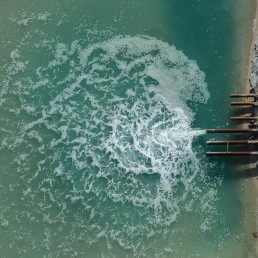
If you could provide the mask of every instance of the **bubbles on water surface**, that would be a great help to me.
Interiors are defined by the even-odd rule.
[[[48,219],[51,223],[63,221],[72,216],[76,219],[72,227],[84,229],[89,244],[104,236],[117,241],[123,247],[138,250],[143,250],[148,247],[135,245],[141,238],[151,237],[157,229],[164,230],[176,220],[181,211],[191,210],[192,202],[197,199],[194,195],[193,185],[196,174],[200,173],[200,165],[192,146],[193,137],[198,134],[190,125],[194,115],[188,106],[188,102],[206,103],[209,97],[204,75],[199,69],[195,61],[190,60],[173,46],[153,38],[145,36],[119,36],[85,47],[75,40],[70,45],[56,42],[51,58],[45,66],[34,67],[20,60],[21,54],[18,49],[11,53],[12,63],[9,68],[9,76],[6,81],[6,87],[2,88],[1,96],[5,103],[2,107],[8,112],[20,114],[16,135],[7,135],[2,143],[2,148],[9,147],[17,153],[15,161],[18,166],[18,173],[26,187],[22,195],[43,213],[50,213],[48,205],[55,206],[56,211]],[[16,90],[7,87],[16,73],[21,75],[13,84]],[[14,98],[17,102],[15,106],[9,102],[10,98]],[[47,42],[51,47],[54,42]],[[189,201],[189,194],[194,199]]]

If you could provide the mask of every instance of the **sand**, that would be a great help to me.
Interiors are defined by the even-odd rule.
[[[246,241],[245,243],[247,252],[246,251],[245,257],[258,257],[258,237],[255,236],[258,231],[258,170],[256,166],[257,161],[257,157],[251,157],[246,164],[241,166],[240,172],[244,173],[242,184],[242,190],[244,197],[242,200],[242,204],[245,211],[243,222],[245,230],[244,234]],[[253,25],[253,35],[252,40],[250,46],[248,62],[246,67],[245,76],[245,84],[243,89],[243,93],[248,93],[252,85],[250,81],[252,74],[253,67],[252,63],[258,50],[258,44],[257,46],[258,38],[258,0],[255,0],[256,6],[255,18]],[[248,124],[244,123],[241,127],[248,128]],[[255,91],[258,92],[257,86]]]

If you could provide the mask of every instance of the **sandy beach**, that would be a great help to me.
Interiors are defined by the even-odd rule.
[[[256,234],[258,231],[258,197],[257,199],[258,191],[258,171],[256,166],[257,158],[251,157],[248,163],[241,166],[241,170],[246,176],[242,183],[242,189],[244,196],[242,203],[245,211],[244,218],[246,241],[246,250],[248,250],[245,257],[258,257],[258,240]],[[251,80],[252,73],[254,72],[253,67],[253,62],[257,53],[258,45],[257,47],[258,33],[258,0],[255,0],[255,17],[253,23],[253,34],[252,39],[250,43],[248,62],[246,68],[245,77],[246,81],[243,89],[243,93],[248,93],[251,87],[253,87],[256,85],[252,85]],[[241,125],[244,128],[248,128],[248,124],[245,123]],[[256,93],[257,91],[257,85],[256,88]]]

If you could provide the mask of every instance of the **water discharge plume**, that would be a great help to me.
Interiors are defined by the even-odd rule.
[[[206,134],[206,130],[191,130],[179,131],[175,131],[172,127],[169,131],[169,132],[167,136],[169,138],[178,138],[189,137],[189,135],[192,136],[196,137],[199,136]]]
[[[199,161],[192,147],[193,137],[206,133],[202,130],[191,129],[191,121],[194,114],[188,106],[189,102],[206,103],[209,97],[204,73],[200,71],[195,61],[190,60],[173,46],[151,37],[150,36],[117,36],[108,40],[90,45],[86,48],[75,41],[68,45],[57,41],[53,48],[53,41],[49,43],[54,52],[50,61],[44,66],[26,68],[26,61],[21,60],[22,49],[18,49],[11,53],[12,64],[8,68],[8,81],[14,79],[15,93],[7,86],[2,88],[1,95],[3,99],[1,107],[8,113],[24,114],[17,124],[18,131],[12,135],[7,134],[0,148],[10,148],[17,153],[16,163],[23,182],[31,191],[23,193],[36,208],[39,205],[32,200],[44,197],[41,210],[47,209],[47,203],[54,205],[61,211],[53,220],[66,220],[65,213],[76,217],[78,228],[87,228],[88,242],[92,243],[103,237],[116,240],[122,247],[144,251],[147,246],[135,246],[138,239],[154,234],[156,227],[165,228],[175,222],[180,213],[190,208],[193,202],[189,203],[186,197],[192,194],[195,176],[201,170]],[[77,210],[68,210],[68,207],[77,204],[81,207]],[[11,97],[17,99],[16,106],[10,102]],[[17,72],[21,80],[16,79]],[[28,77],[28,69],[32,75]],[[197,197],[192,197],[197,202]]]

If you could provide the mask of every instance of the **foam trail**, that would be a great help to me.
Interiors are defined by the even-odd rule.
[[[189,137],[200,136],[206,134],[206,130],[196,130],[180,131],[175,131],[173,129],[171,133],[170,131],[170,137],[180,138],[181,137]]]
[[[193,130],[195,136],[200,136],[206,134],[206,130],[202,130],[200,129],[198,130]]]

